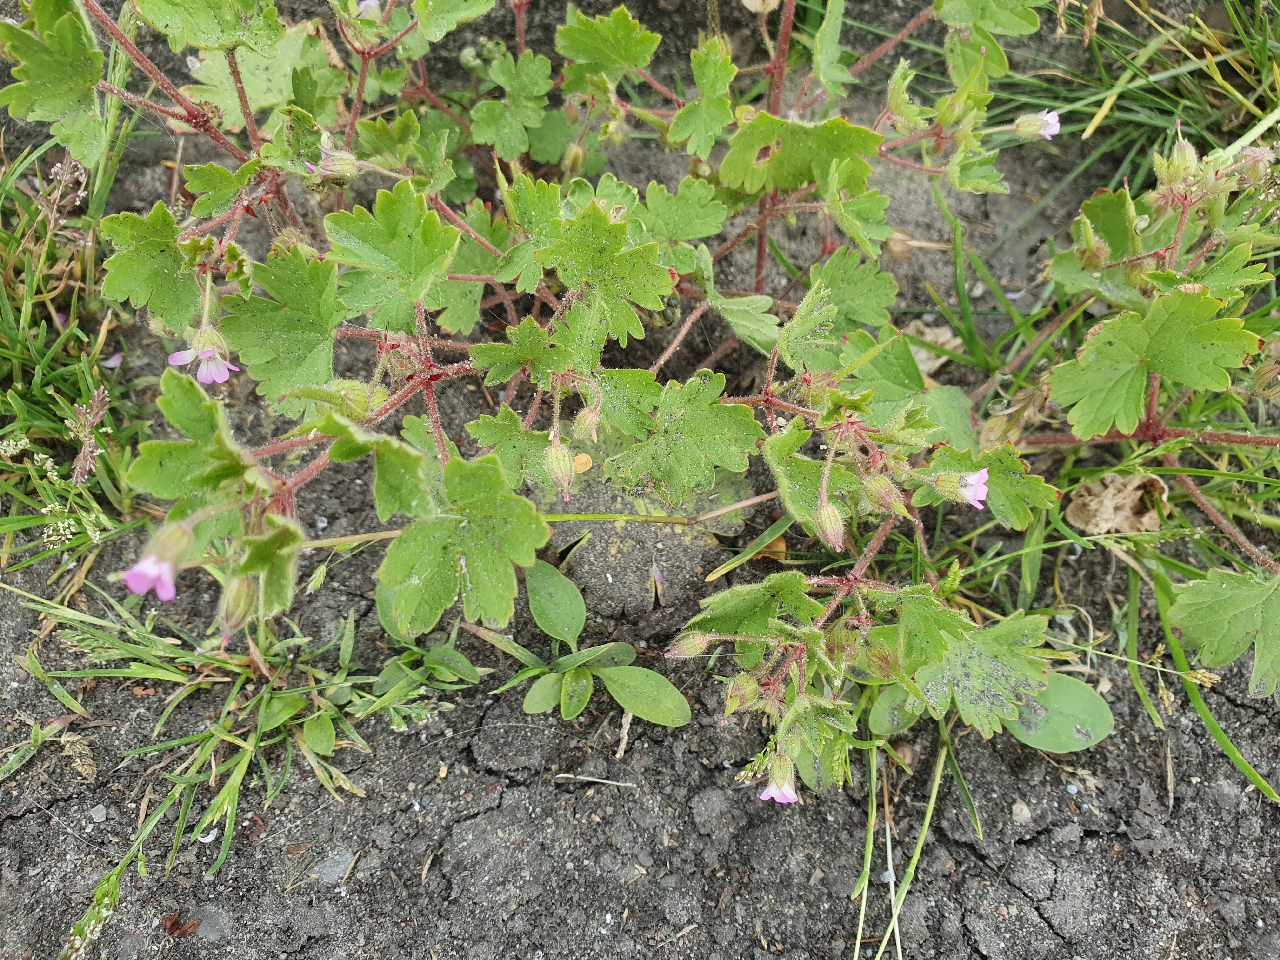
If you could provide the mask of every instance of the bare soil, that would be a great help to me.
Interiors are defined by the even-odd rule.
[[[220,843],[184,844],[172,874],[162,868],[173,835],[162,826],[147,847],[148,873],[127,872],[118,912],[90,955],[112,958],[483,958],[826,958],[852,955],[866,815],[865,781],[791,807],[762,803],[735,783],[735,772],[766,740],[757,717],[736,715],[722,725],[723,689],[699,664],[665,665],[659,653],[706,593],[705,573],[770,521],[760,513],[713,536],[650,524],[599,531],[569,554],[575,535],[566,530],[552,543],[588,599],[587,643],[621,638],[638,644],[641,662],[669,673],[693,704],[693,722],[673,732],[636,721],[619,760],[620,710],[600,694],[575,723],[521,713],[521,691],[489,696],[517,666],[478,641],[463,644],[473,662],[496,671],[424,727],[398,734],[382,723],[361,727],[373,753],[340,752],[341,768],[368,796],[336,801],[298,764],[279,799],[263,809],[261,784],[247,788],[232,853],[216,876],[205,876]],[[948,778],[901,925],[904,958],[1270,959],[1280,955],[1279,815],[1224,758],[1177,691],[1164,733],[1153,728],[1118,666],[1096,663],[1118,723],[1113,737],[1070,759],[1039,754],[1006,737],[962,736],[958,756],[982,815],[981,840]],[[122,753],[147,743],[164,697],[102,682],[81,694],[95,720],[74,729],[90,739],[98,775],[88,782],[53,745],[0,789],[0,958],[53,958],[100,878],[117,863],[137,827],[148,786],[162,793],[161,773]],[[984,250],[1081,158],[1069,142],[1009,151],[1000,161],[1012,188],[1007,197],[947,196],[973,247]],[[300,598],[292,613],[305,633],[327,641],[350,609],[357,617],[357,659],[373,669],[394,652],[375,615],[373,575],[381,554],[373,549],[335,567],[318,595]],[[0,605],[0,747],[25,736],[20,715],[43,721],[63,711],[13,660],[40,629],[32,613],[6,598]],[[1277,702],[1247,698],[1247,658],[1206,695],[1216,717],[1265,777],[1280,777]],[[334,468],[299,502],[302,520],[335,536],[376,528],[371,496],[357,464]],[[1100,551],[1062,560],[1057,588],[1105,634],[1125,588],[1125,569]],[[1044,238],[1061,237],[1084,194],[1077,190],[1003,246],[990,266],[1008,290],[1029,286],[1040,269]],[[893,195],[891,222],[922,240],[948,239],[926,183],[884,169],[876,184]],[[924,283],[952,296],[950,255],[925,249],[906,260],[883,260],[901,285],[899,324],[931,305]],[[890,772],[894,862],[899,877],[918,832],[928,777]],[[146,209],[169,188],[156,160],[173,155],[173,141],[161,138],[144,144],[119,185],[118,208]],[[635,4],[645,24],[666,35],[665,56],[683,56],[705,22],[701,2]],[[688,159],[636,141],[612,160],[615,174],[643,189],[651,177],[674,187]],[[188,572],[165,616],[199,631],[213,618],[217,585]],[[458,385],[442,403],[450,435],[473,454],[461,424],[488,410],[482,393]],[[664,374],[685,377],[730,334],[719,321],[707,320]],[[248,389],[229,388],[236,428],[245,436],[270,435],[270,415]],[[882,835],[868,898],[869,937],[881,936],[889,911]],[[167,736],[199,730],[220,703],[213,693],[190,698],[175,712]],[[135,329],[132,376],[157,376],[165,364],[162,344]],[[797,265],[812,263],[823,237],[804,223],[777,236]],[[735,391],[760,375],[759,359],[743,347],[719,361]],[[913,5],[851,4],[851,15],[895,29],[915,11]],[[95,579],[126,564],[142,543],[136,538],[111,544],[96,563]],[[741,6],[722,0],[722,16],[745,57],[755,49]],[[530,41],[546,46],[564,5],[536,3]],[[651,362],[672,334],[660,327],[625,353],[631,365]],[[919,771],[931,770],[935,738],[923,723],[908,735]],[[48,593],[48,568],[2,574],[14,587]],[[39,648],[46,667],[72,668],[81,662],[47,637]],[[501,7],[471,32],[508,37],[511,14]],[[522,597],[512,630],[518,641],[540,648]],[[631,495],[606,489],[587,474],[580,501]],[[188,937],[166,934],[165,917],[201,922]],[[1154,613],[1143,613],[1142,649],[1157,643]],[[778,568],[766,559],[735,574],[751,580]],[[745,282],[754,264],[745,250],[730,266]],[[770,481],[754,467],[742,483],[763,492]],[[659,565],[666,587],[657,603],[648,570]],[[1038,601],[1056,602],[1048,562]],[[859,121],[875,117],[869,98],[849,111]]]

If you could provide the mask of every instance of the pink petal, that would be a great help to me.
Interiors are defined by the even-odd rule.
[[[760,795],[760,799],[764,801],[776,799],[777,793],[776,785],[770,783],[764,791]]]
[[[155,587],[157,598],[163,602],[172,601],[176,595],[175,570],[172,564],[166,563],[158,564],[159,570]]]
[[[107,369],[114,369],[120,366],[123,360],[123,352],[117,352],[107,359],[99,362],[101,367]]]
[[[159,565],[155,558],[148,555],[136,563],[124,574],[123,579],[126,586],[133,594],[146,594],[155,583],[159,575]]]
[[[196,357],[196,351],[192,349],[187,349],[170,354],[167,362],[171,365],[179,366],[191,363]]]

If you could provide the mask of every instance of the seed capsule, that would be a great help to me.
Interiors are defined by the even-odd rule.
[[[547,448],[545,459],[545,466],[549,477],[554,487],[562,493],[564,501],[568,502],[570,498],[570,489],[574,474],[572,453],[562,444],[554,443]]]

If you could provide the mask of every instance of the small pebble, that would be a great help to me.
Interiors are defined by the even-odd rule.
[[[98,804],[89,811],[89,815],[94,823],[101,823],[105,821],[107,817],[107,810],[104,804]]]
[[[322,531],[329,525],[329,521],[327,517],[321,516],[315,516],[314,522],[317,530]]]
[[[1068,793],[1075,796],[1078,792],[1078,788],[1073,784],[1068,784],[1066,788]]]

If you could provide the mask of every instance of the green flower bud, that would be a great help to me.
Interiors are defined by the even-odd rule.
[[[594,443],[600,416],[599,410],[593,407],[587,407],[579,411],[575,418],[573,425],[573,434],[575,439],[583,440],[589,437]]]
[[[726,705],[725,714],[726,718],[737,710],[750,707],[756,702],[759,696],[759,685],[755,678],[749,674],[741,673],[730,682],[726,691]]]
[[[844,545],[844,522],[837,507],[829,501],[823,503],[815,513],[814,518],[815,529],[818,536],[830,549],[837,553],[841,553]]]
[[[566,178],[572,178],[580,172],[585,162],[585,149],[578,142],[571,142],[566,146],[561,165]]]
[[[562,493],[564,501],[568,502],[570,498],[570,489],[574,474],[572,453],[562,444],[553,442],[547,449],[545,456],[545,467],[552,484]]]
[[[1167,176],[1175,182],[1195,176],[1199,163],[1199,158],[1193,145],[1185,140],[1179,140],[1174,146],[1167,168]]]
[[[257,603],[257,589],[253,579],[246,576],[231,577],[224,586],[219,604],[219,620],[224,639],[244,628],[249,623],[255,612]]]
[[[701,631],[688,631],[681,634],[672,642],[665,655],[669,659],[686,659],[698,656],[705,652],[711,641],[711,635]]]

